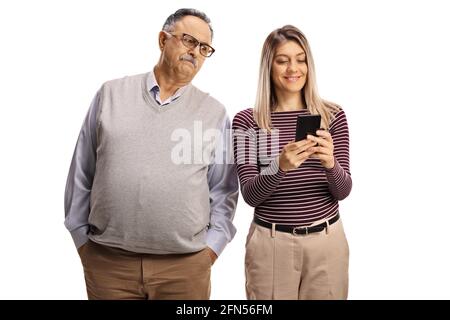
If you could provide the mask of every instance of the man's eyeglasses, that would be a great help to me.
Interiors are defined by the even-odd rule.
[[[215,51],[216,50],[209,45],[205,43],[199,41],[191,35],[184,33],[179,34],[179,35],[171,33],[164,31],[166,33],[177,38],[178,39],[180,39],[184,46],[192,50],[194,50],[198,45],[199,47],[199,51],[202,56],[206,57],[210,57]]]

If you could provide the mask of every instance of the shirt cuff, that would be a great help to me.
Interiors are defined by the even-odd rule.
[[[280,180],[285,176],[287,172],[284,171],[280,168],[279,163],[279,157],[278,157],[274,159],[273,159],[267,168],[262,171],[260,175],[266,176],[270,176],[271,180],[276,180],[276,181]]]
[[[85,225],[85,226],[80,227],[70,232],[77,249],[81,247],[83,245],[89,240],[88,236],[89,230],[89,225]]]
[[[326,175],[328,179],[328,181],[333,180],[333,181],[337,179],[339,176],[342,169],[338,161],[335,159],[334,167],[330,169],[326,168],[325,169]]]
[[[207,233],[206,240],[207,246],[213,250],[216,254],[218,256],[221,254],[225,247],[228,243],[229,242],[226,237],[221,231],[214,229],[209,229]]]

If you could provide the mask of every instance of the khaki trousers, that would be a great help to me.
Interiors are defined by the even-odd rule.
[[[348,291],[348,280],[349,248],[341,220],[340,219],[321,232],[304,235],[294,235],[290,233],[275,231],[252,223],[247,238],[245,264],[247,298],[260,300],[281,299],[289,300],[306,299],[310,300],[315,299],[347,299]],[[327,220],[321,220],[312,225],[318,224]]]
[[[195,253],[166,255],[140,254],[98,244],[90,240],[78,250],[83,265],[88,298],[93,299],[168,299],[175,300],[182,299],[195,300],[199,299],[206,300],[210,298],[210,285],[211,259],[206,249]]]

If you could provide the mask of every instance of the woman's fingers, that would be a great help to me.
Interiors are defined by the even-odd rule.
[[[315,153],[311,155],[310,158],[315,159],[319,159],[324,167],[329,169],[333,168],[335,163],[334,158],[332,155],[316,153]]]
[[[297,155],[298,154],[305,151],[306,150],[310,148],[316,144],[315,142],[310,141],[306,139],[301,141],[300,141],[296,143],[297,147],[292,151],[295,151]]]
[[[316,131],[316,134],[320,137],[321,137],[330,142],[332,142],[332,138],[331,134],[326,130],[320,129]]]
[[[317,137],[312,135],[308,135],[307,138],[308,140],[313,141],[321,146],[328,147],[328,148],[332,147],[332,142],[321,137]]]
[[[312,146],[316,145],[315,144],[315,142],[311,142],[310,140],[306,139],[303,140],[295,142],[289,142],[289,143],[285,145],[284,150],[287,152],[292,152],[297,154],[304,151]]]
[[[306,150],[308,151],[312,151],[312,153],[316,153],[328,155],[333,155],[333,151],[328,148],[324,147],[316,146],[317,147],[312,147]]]
[[[302,152],[296,155],[296,160],[295,165],[297,168],[306,160],[310,157],[313,153],[309,151],[304,151],[306,152]]]
[[[280,157],[280,161],[284,164],[284,167],[289,167],[290,169],[297,168],[306,160],[309,158],[319,159],[324,166],[331,168],[334,164],[333,148],[334,148],[331,134],[326,130],[317,130],[317,136],[308,135],[306,139],[297,142],[293,141],[290,142],[284,146],[282,154]]]
[[[284,150],[287,151],[292,151],[298,148],[297,142],[293,141],[292,141],[288,143],[284,146]]]

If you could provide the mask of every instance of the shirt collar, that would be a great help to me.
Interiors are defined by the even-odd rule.
[[[154,92],[159,97],[160,88],[155,76],[154,70],[153,70],[149,72],[147,79],[147,87],[149,91],[150,92]],[[176,99],[182,95],[188,86],[188,85],[181,87],[175,92],[173,96],[169,97],[166,101],[172,101]]]

